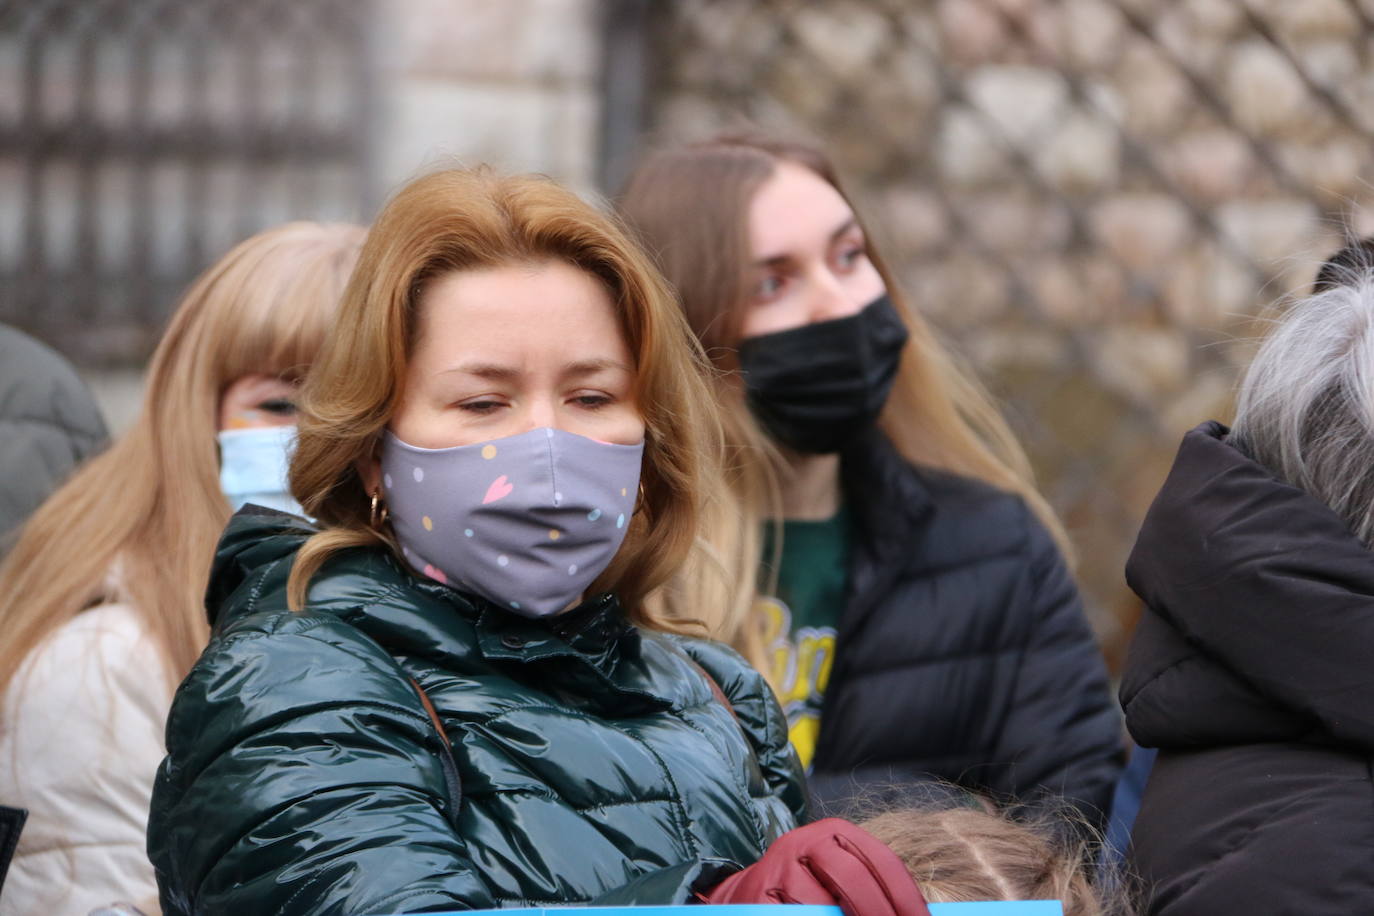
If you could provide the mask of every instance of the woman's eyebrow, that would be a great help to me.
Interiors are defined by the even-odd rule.
[[[765,257],[752,262],[750,266],[755,268],[766,267],[778,267],[785,266],[793,262],[793,256],[785,253]],[[828,235],[828,244],[832,245],[845,235],[858,228],[857,217],[851,215]]]
[[[830,240],[832,243],[838,240],[842,237],[858,227],[857,218],[851,215],[847,220],[831,233]]]
[[[784,266],[793,262],[793,257],[788,254],[779,254],[760,259],[752,262],[750,266],[755,268],[766,267],[770,268]]]
[[[469,362],[446,369],[441,370],[436,374],[443,375],[458,373],[471,375],[491,380],[508,380],[519,375],[521,371],[511,366],[491,363]]]
[[[608,370],[627,372],[633,371],[630,367],[621,362],[612,359],[602,358],[593,358],[595,359],[580,360],[565,365],[562,370],[563,376],[576,376],[589,375]]]

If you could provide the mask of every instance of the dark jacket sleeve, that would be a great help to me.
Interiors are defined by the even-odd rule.
[[[5,470],[0,482],[0,555],[27,517],[59,486],[74,468],[104,445],[107,434],[100,412],[88,389],[68,363],[54,351],[11,328],[0,326],[0,467]]]
[[[622,886],[588,901],[586,906],[609,907],[651,906],[655,907],[696,903],[696,893],[707,893],[725,879],[740,870],[738,864],[719,860],[699,860],[652,871]]]
[[[1051,536],[1027,509],[1028,557],[1032,587],[1032,628],[1018,665],[1013,696],[993,759],[1013,764],[1005,772],[1006,784],[991,787],[1033,804],[1067,799],[1099,830],[1104,824],[1114,786],[1123,763],[1124,743],[1119,713],[1110,688],[1103,659],[1082,607],[1076,586]]]
[[[211,645],[177,693],[167,726],[168,755],[157,776],[147,842],[166,914],[369,914],[494,907],[493,899],[445,816],[446,790],[431,725],[419,701],[393,660],[375,643],[336,619],[302,614],[251,619]]]
[[[1369,662],[1374,646],[1374,596],[1367,580],[1370,553],[1340,516],[1302,490],[1275,480],[1269,471],[1243,457],[1232,447],[1197,431],[1188,434],[1175,466],[1148,515],[1127,566],[1127,581],[1146,604],[1188,647],[1200,648],[1263,709],[1266,719],[1280,709],[1315,720],[1338,740],[1374,751],[1374,669]],[[1133,699],[1146,683],[1165,672],[1139,665],[1129,665],[1122,694]]]

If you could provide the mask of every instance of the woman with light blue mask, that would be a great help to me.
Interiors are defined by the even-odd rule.
[[[299,505],[289,494],[287,475],[290,454],[295,440],[295,382],[278,376],[252,373],[236,381],[226,390],[221,400],[218,440],[220,448],[220,484],[232,510],[236,511],[246,504],[254,504],[297,515],[302,514]]]
[[[105,453],[88,462],[32,516],[0,572],[0,800],[30,812],[4,886],[5,910],[68,914],[123,900],[155,911],[156,887],[145,849],[145,828],[154,773],[163,754],[163,727],[173,690],[209,639],[203,599],[215,542],[232,512],[247,501],[295,512],[286,494],[283,473],[294,431],[296,388],[332,321],[365,232],[358,226],[292,223],[257,234],[230,251],[191,285],[150,362],[142,415]]]

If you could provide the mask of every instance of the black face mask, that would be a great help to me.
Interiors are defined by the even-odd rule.
[[[740,343],[739,354],[750,410],[777,442],[794,450],[811,453],[837,453],[875,423],[891,391],[909,331],[885,293],[855,315],[745,339]]]

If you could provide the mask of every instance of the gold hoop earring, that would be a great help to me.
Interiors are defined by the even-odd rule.
[[[381,525],[385,523],[389,516],[389,510],[382,499],[379,489],[374,489],[371,495],[369,526],[374,530],[380,530]]]

